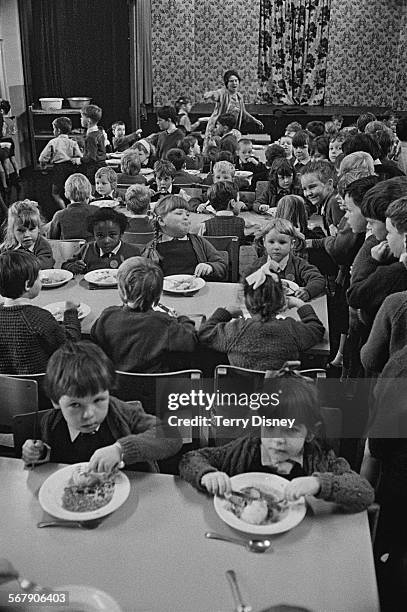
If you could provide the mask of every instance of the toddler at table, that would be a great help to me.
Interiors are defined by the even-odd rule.
[[[52,254],[52,250],[49,243],[40,233],[42,225],[41,218],[37,202],[26,199],[13,203],[8,210],[7,227],[4,241],[0,246],[0,252],[4,252],[10,250],[24,250],[29,251],[34,254],[38,261],[41,269],[46,269],[53,268],[55,262]]]
[[[229,306],[218,308],[200,329],[198,335],[201,344],[222,353],[226,353],[231,365],[251,369],[264,370],[280,368],[285,361],[298,360],[301,354],[323,339],[324,327],[312,307],[296,297],[286,297],[280,278],[267,263],[243,280],[243,289],[246,307],[250,317],[246,319],[242,318],[242,312],[239,307]],[[284,318],[276,318],[287,308],[298,308],[299,322],[288,316]]]
[[[83,173],[87,176],[91,183],[94,184],[95,173],[99,167],[105,166],[106,154],[105,134],[103,130],[99,128],[98,124],[102,116],[102,109],[96,105],[91,104],[84,106],[81,110],[81,126],[87,129],[85,139],[83,156],[81,161]]]
[[[65,203],[62,197],[63,188],[66,180],[74,170],[74,164],[79,165],[83,155],[77,142],[68,136],[72,130],[72,121],[67,117],[58,117],[52,122],[54,138],[50,140],[44,148],[39,157],[39,162],[43,168],[47,163],[53,165],[52,178],[52,195],[59,208],[64,209]]]
[[[317,391],[313,381],[292,375],[288,375],[277,378],[267,379],[263,391],[278,393],[280,400],[277,406],[260,406],[259,414],[267,419],[296,419],[293,428],[264,426],[253,427],[250,434],[236,439],[223,446],[206,448],[186,453],[181,460],[179,468],[181,477],[203,492],[223,496],[233,493],[230,477],[247,472],[260,472],[280,475],[288,480],[283,496],[288,501],[295,501],[305,495],[311,495],[323,500],[337,503],[348,512],[362,512],[374,501],[374,490],[368,481],[352,470],[345,459],[337,456],[324,437]]]
[[[95,174],[95,196],[92,202],[103,201],[105,200],[116,201],[120,204],[121,198],[117,190],[118,174],[110,167],[102,167],[97,170]]]
[[[32,304],[32,300],[37,297],[41,290],[41,281],[39,276],[40,268],[38,261],[32,253],[24,250],[12,250],[0,255],[0,293],[4,299],[4,303],[0,307],[0,373],[5,374],[28,374],[44,372],[50,355],[62,344],[68,339],[79,340],[81,335],[78,317],[77,306],[68,300],[65,304],[63,324],[59,324],[51,313],[44,309]]]
[[[302,195],[302,190],[298,182],[296,173],[291,164],[287,159],[279,158],[274,161],[269,176],[269,181],[266,190],[261,193],[256,199],[253,204],[253,211],[260,213],[267,213],[270,208],[275,208],[282,197],[292,194]]]
[[[207,220],[202,223],[199,228],[198,234],[202,236],[206,234],[210,236],[238,236],[240,245],[245,241],[245,225],[244,220],[240,217],[235,215],[233,208],[238,196],[238,192],[234,183],[230,181],[220,181],[210,186],[207,193],[210,205],[216,212],[215,217]]]
[[[74,274],[84,274],[94,270],[108,268],[117,269],[127,258],[140,255],[139,249],[136,245],[126,243],[122,239],[123,234],[127,227],[127,220],[125,216],[110,208],[100,208],[93,216],[89,218],[88,224],[88,228],[95,240],[83,246],[78,254],[63,263],[61,267],[70,271]]]
[[[174,165],[170,161],[165,159],[156,161],[154,165],[154,182],[151,186],[152,191],[155,192],[151,199],[152,202],[157,202],[167,195],[174,194],[178,194],[180,191],[180,187],[172,184],[176,173]]]
[[[316,267],[310,264],[304,259],[293,254],[294,249],[304,247],[304,236],[287,219],[273,218],[257,234],[256,243],[259,253],[263,253],[255,267],[260,267],[266,263],[280,278],[296,282],[299,286],[294,295],[302,300],[307,301],[325,292],[325,279]]]
[[[130,149],[123,154],[120,164],[120,173],[117,174],[117,183],[121,185],[134,184],[139,184],[146,185],[146,180],[142,174],[140,174],[141,166],[140,157],[137,151]]]
[[[124,151],[134,144],[140,137],[143,130],[139,129],[132,133],[126,135],[126,126],[124,122],[119,120],[113,123],[111,127],[111,131],[113,136],[112,141],[112,145],[113,151],[122,152]]]
[[[79,173],[75,173],[70,176],[65,183],[65,196],[70,202],[65,209],[56,212],[50,223],[49,234],[49,238],[54,239],[68,240],[73,239],[81,239],[92,240],[93,234],[87,229],[88,221],[91,216],[97,212],[97,207],[91,205],[90,202],[92,187],[87,177]]]
[[[91,337],[104,351],[112,361],[117,370],[129,372],[157,372],[174,371],[173,361],[176,353],[191,354],[195,349],[197,342],[194,322],[184,316],[174,317],[165,312],[153,310],[159,303],[163,287],[163,275],[160,267],[144,257],[133,257],[126,260],[118,269],[118,290],[123,305],[106,308],[91,328]],[[186,357],[183,366],[187,364]]]
[[[180,144],[180,148],[185,152],[186,156],[186,169],[191,169],[198,170],[203,167],[203,158],[201,154],[201,149],[198,140],[197,136],[193,134],[188,134],[182,141]]]
[[[170,432],[155,416],[145,413],[140,402],[129,404],[109,395],[115,383],[115,367],[99,347],[89,342],[66,343],[56,351],[48,363],[45,383],[48,395],[55,408],[42,415],[40,423],[41,441],[25,440],[22,451],[22,458],[27,463],[40,463],[46,461],[71,464],[79,462],[89,462],[89,470],[101,472],[110,472],[119,466],[142,471],[157,471],[156,460],[172,456],[179,450],[182,444],[179,434]]]
[[[146,248],[143,254],[159,264],[165,276],[176,274],[190,274],[205,278],[210,281],[221,281],[225,279],[227,270],[226,256],[221,251],[217,251],[205,238],[189,233],[190,227],[189,210],[188,203],[182,197],[175,195],[170,195],[163,198],[156,206],[154,210],[155,224],[155,238]]]

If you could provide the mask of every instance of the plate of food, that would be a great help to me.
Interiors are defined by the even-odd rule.
[[[187,169],[185,170],[188,174],[193,175],[198,175],[200,174],[200,170],[198,169]]]
[[[290,296],[294,295],[297,290],[299,289],[299,285],[296,283],[292,281],[285,279],[281,279],[281,282],[283,286],[286,296]]]
[[[117,471],[110,473],[88,471],[88,463],[77,463],[63,468],[55,472],[45,480],[39,491],[39,501],[42,508],[51,515],[63,520],[85,521],[103,517],[113,512],[125,502],[130,492],[130,483],[128,478],[123,472]]]
[[[106,165],[111,166],[116,166],[114,167],[120,166],[120,160],[117,158],[113,158],[109,159],[106,159],[105,161]]]
[[[252,472],[236,475],[231,478],[232,489],[240,494],[226,497],[214,496],[214,507],[219,517],[228,525],[240,531],[252,534],[265,535],[281,533],[290,530],[302,521],[306,513],[306,506],[303,496],[296,502],[287,502],[284,498],[284,492],[288,481],[280,476],[272,474]]]
[[[143,175],[147,175],[154,174],[154,170],[150,168],[141,168],[140,170],[140,174]]]
[[[73,273],[67,270],[57,269],[46,269],[40,271],[40,279],[42,284],[42,288],[53,288],[58,287],[63,285],[69,281],[73,278]]]
[[[203,116],[205,117],[200,117],[199,116],[198,121],[203,122],[207,122],[209,121],[211,117],[209,116]]]
[[[204,279],[190,275],[185,275],[172,275],[164,277],[163,290],[166,292],[180,294],[191,294],[196,292],[200,290],[206,283]]]
[[[235,171],[235,177],[243,178],[249,180],[253,177],[253,172],[247,171]]]
[[[58,322],[62,322],[64,318],[65,306],[65,302],[57,302],[55,303],[51,303],[44,306],[43,308],[49,311],[54,317]],[[88,305],[84,303],[80,303],[78,310],[78,319],[82,319],[86,317],[91,311],[91,309]]]
[[[102,269],[94,270],[85,274],[84,278],[88,283],[103,286],[117,286],[117,269],[104,268]]]
[[[121,203],[117,200],[103,199],[105,200],[96,200],[90,201],[90,204],[99,208],[115,208],[119,206]]]

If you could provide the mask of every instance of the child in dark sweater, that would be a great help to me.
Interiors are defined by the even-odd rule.
[[[83,157],[81,161],[83,173],[87,176],[91,183],[94,184],[94,179],[97,169],[105,165],[106,153],[105,137],[103,131],[99,129],[98,124],[102,116],[102,109],[96,105],[90,104],[82,108],[81,113],[81,126],[87,129],[85,140]]]
[[[94,236],[88,229],[88,219],[97,212],[97,208],[89,203],[92,189],[90,182],[83,174],[77,173],[71,175],[65,183],[65,196],[70,202],[66,209],[56,212],[50,224],[49,237],[52,239],[68,240],[73,239],[84,239],[89,240]]]
[[[199,231],[199,235],[220,236],[238,236],[240,245],[246,237],[244,232],[245,226],[244,220],[240,217],[236,216],[233,210],[233,206],[236,202],[238,195],[238,191],[234,183],[230,181],[222,181],[210,186],[207,193],[210,205],[216,212],[215,217],[207,220],[201,224]]]
[[[77,255],[63,263],[62,268],[70,271],[76,274],[84,274],[93,270],[109,268],[117,269],[124,260],[128,258],[140,255],[139,247],[122,241],[122,236],[127,226],[127,218],[121,213],[119,213],[110,208],[101,208],[89,219],[88,228],[93,234],[95,241],[86,244]]]
[[[0,293],[5,300],[0,309],[0,372],[4,374],[31,374],[45,371],[47,362],[51,354],[68,339],[79,340],[81,336],[77,306],[68,300],[65,305],[64,320],[63,325],[59,324],[50,312],[31,303],[41,290],[41,281],[39,276],[40,266],[34,255],[24,250],[15,250],[0,254]]]
[[[208,280],[218,281],[225,280],[227,268],[225,255],[221,251],[217,251],[205,238],[189,233],[190,225],[188,203],[181,196],[170,195],[163,198],[156,206],[154,210],[155,220],[155,239],[145,248],[144,255],[159,264],[165,276],[176,274],[186,274],[204,277]]]
[[[234,440],[223,446],[202,449],[184,454],[180,464],[180,475],[198,489],[213,495],[227,496],[233,492],[230,477],[247,472],[260,472],[278,474],[288,479],[284,494],[286,501],[295,501],[304,495],[312,495],[323,500],[339,504],[349,512],[357,512],[365,510],[374,500],[374,490],[368,482],[358,474],[352,471],[345,458],[337,457],[321,435],[321,419],[317,391],[312,381],[291,376],[266,380],[267,393],[278,393],[280,400],[278,406],[260,407],[260,413],[264,418],[283,419],[291,418],[296,420],[293,427],[277,427],[267,426],[253,427],[250,434]]]
[[[161,372],[171,370],[170,361],[174,352],[193,353],[197,342],[194,322],[183,316],[175,318],[165,312],[155,311],[162,293],[163,283],[163,275],[161,270],[156,264],[142,257],[133,257],[123,262],[118,271],[118,289],[123,305],[106,308],[92,327],[91,335],[95,342],[100,345],[113,362],[117,370],[133,372]]]
[[[302,190],[298,183],[295,171],[289,161],[285,159],[277,159],[272,166],[269,177],[269,182],[266,190],[257,198],[253,204],[253,211],[261,213],[265,213],[271,208],[276,207],[281,198],[290,194],[302,195]]]
[[[67,463],[89,462],[88,470],[99,472],[110,472],[116,468],[134,466],[137,470],[156,471],[155,461],[174,455],[181,448],[181,439],[167,430],[155,416],[146,414],[140,404],[130,405],[110,395],[110,390],[115,384],[115,371],[113,365],[100,348],[88,342],[67,343],[54,353],[48,364],[46,376],[46,387],[54,408],[42,416],[40,424],[41,440],[28,440],[24,443],[22,457],[27,464],[47,461]]]
[[[209,319],[201,327],[198,334],[200,342],[207,347],[227,354],[230,364],[235,366],[260,370],[279,369],[285,361],[298,360],[301,353],[307,350],[322,339],[325,331],[313,308],[296,297],[286,297],[281,281],[277,274],[271,271],[268,262],[259,269],[245,278],[243,285],[245,303],[251,318],[243,319],[241,309],[235,306],[229,306],[217,309]],[[296,321],[290,317],[276,318],[286,308],[297,307],[300,321]]]

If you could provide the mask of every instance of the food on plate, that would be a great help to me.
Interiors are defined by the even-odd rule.
[[[117,281],[117,275],[112,271],[106,270],[108,271],[105,270],[101,271],[95,271],[93,274],[93,282],[110,284],[115,284]]]
[[[53,308],[52,309],[51,313],[58,322],[63,322],[64,318],[65,307],[63,306],[59,307]],[[78,318],[82,318],[83,316],[83,309],[81,304],[78,309]]]
[[[60,282],[67,280],[67,275],[62,272],[55,271],[55,272],[42,275],[41,276],[41,283],[46,285],[48,284],[52,284]]]
[[[277,522],[288,512],[288,504],[286,500],[281,500],[281,493],[270,489],[264,489],[260,487],[246,487],[240,490],[240,495],[232,494],[227,498],[226,509],[233,513],[239,519],[247,523],[255,525],[265,525]]]
[[[76,512],[87,512],[96,510],[107,505],[113,497],[115,485],[115,473],[95,472],[86,470],[82,466],[74,470],[64,490],[62,501],[62,505],[65,510]]]
[[[281,281],[284,291],[287,296],[294,295],[295,293],[295,291],[285,279],[281,279]]]
[[[193,277],[189,279],[171,280],[170,282],[172,289],[179,291],[187,291],[195,288],[196,284],[195,280]]]

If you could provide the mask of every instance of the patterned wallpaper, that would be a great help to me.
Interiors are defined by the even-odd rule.
[[[200,101],[205,90],[222,86],[222,73],[229,68],[236,68],[242,76],[241,89],[246,102],[255,102],[259,86],[257,75],[259,24],[259,0],[159,0],[152,0],[152,36],[154,104],[172,103],[181,94],[190,95],[193,101]],[[407,109],[407,1],[401,0],[332,0],[325,98],[325,105],[374,105]]]

